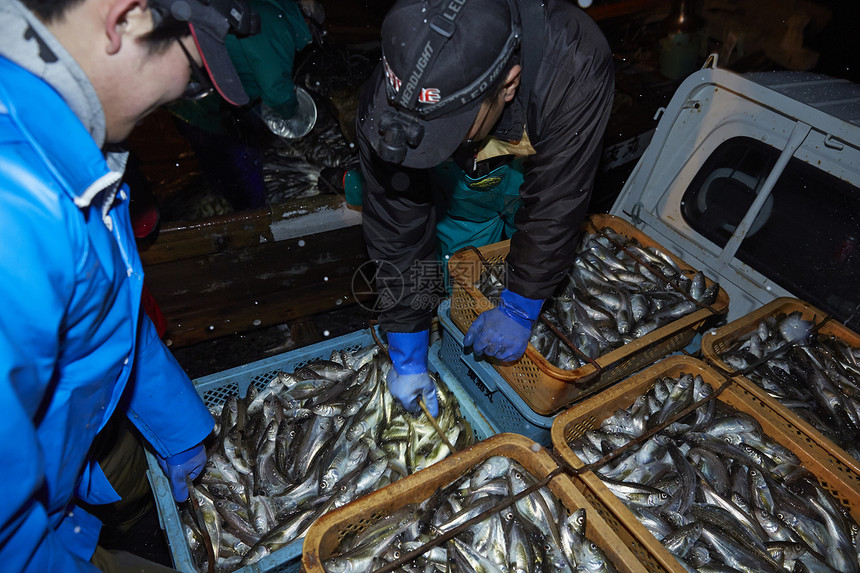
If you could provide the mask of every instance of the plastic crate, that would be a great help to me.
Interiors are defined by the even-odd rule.
[[[536,413],[544,415],[554,414],[574,402],[580,400],[686,346],[713,316],[727,313],[729,303],[728,294],[720,287],[716,300],[709,308],[702,308],[663,326],[636,340],[611,351],[595,360],[599,370],[589,363],[572,371],[561,369],[548,362],[530,343],[523,358],[513,363],[498,363],[492,365]],[[451,319],[464,334],[478,314],[493,307],[490,302],[475,286],[484,267],[475,251],[463,250],[454,254],[448,262],[452,281]],[[589,217],[583,225],[583,232],[593,232],[606,226],[623,235],[635,239],[644,246],[656,247],[671,256],[678,266],[692,275],[696,271],[652,239],[621,218],[610,215],[598,214]],[[510,240],[479,248],[482,257],[491,263],[501,263],[509,252]],[[706,284],[710,285],[714,282],[708,279]]]
[[[282,371],[290,372],[314,360],[329,358],[333,350],[344,350],[353,351],[374,343],[370,330],[363,330],[278,355],[194,380],[194,386],[207,406],[222,404],[229,396],[238,395],[243,396],[252,384],[262,389]],[[158,511],[160,526],[164,531],[169,545],[175,568],[185,573],[197,573],[176,504],[173,498],[168,480],[160,468],[154,455],[147,451],[149,469],[147,473],[154,495]],[[480,412],[474,402],[450,373],[430,352],[430,367],[439,373],[442,380],[458,401],[461,413],[471,426],[476,440],[483,440],[497,433]],[[299,571],[302,542],[300,538],[251,565],[237,569],[235,573],[291,573]]]
[[[437,313],[442,331],[438,349],[438,356],[441,363],[447,367],[495,428],[500,432],[507,432],[521,434],[544,446],[551,445],[551,429],[554,417],[541,415],[531,409],[519,394],[490,364],[483,360],[478,360],[471,354],[464,354],[463,347],[464,334],[454,325],[449,316],[450,300],[445,300],[440,305]]]
[[[804,301],[790,297],[781,297],[742,317],[720,328],[705,334],[702,339],[702,355],[707,362],[730,372],[735,370],[721,360],[720,355],[738,340],[756,329],[761,321],[767,317],[799,311],[803,319],[819,324],[828,314]],[[825,450],[845,467],[860,477],[860,461],[855,458],[814,427],[770,395],[754,382],[745,376],[736,376],[735,380],[757,399],[769,405],[773,410],[792,422],[798,430],[797,439],[803,442],[813,442]],[[820,335],[834,337],[856,348],[860,348],[860,336],[839,322],[831,319],[824,323],[818,331]]]
[[[593,397],[574,406],[556,418],[552,428],[553,448],[564,461],[576,469],[584,465],[568,444],[594,428],[618,409],[629,407],[636,397],[648,391],[659,377],[677,377],[682,373],[698,374],[716,389],[726,381],[725,377],[703,361],[688,356],[672,356],[661,361]],[[755,418],[769,437],[792,450],[800,458],[802,466],[814,473],[820,484],[848,509],[855,520],[860,518],[860,482],[854,474],[817,445],[798,441],[798,431],[796,426],[738,384],[733,383],[718,396],[717,400]],[[649,571],[679,573],[688,571],[638,520],[593,472],[584,472],[573,480],[585,497]]]
[[[359,532],[371,524],[409,503],[416,503],[427,499],[439,489],[448,485],[489,457],[499,455],[515,460],[536,478],[542,479],[558,467],[548,452],[524,436],[506,433],[495,436],[444,460],[323,516],[312,525],[305,538],[302,562],[306,573],[324,573],[323,563],[333,552],[347,534]],[[647,571],[618,539],[583,497],[567,475],[561,474],[551,480],[547,487],[571,511],[582,507],[586,508],[586,537],[599,546],[620,573],[641,573]]]

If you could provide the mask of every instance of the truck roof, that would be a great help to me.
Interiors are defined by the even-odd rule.
[[[841,120],[860,127],[860,85],[847,80],[806,72],[783,71],[744,73],[747,79],[793,99],[806,104]]]

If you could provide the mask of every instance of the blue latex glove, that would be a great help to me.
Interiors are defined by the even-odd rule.
[[[506,289],[502,291],[499,306],[480,314],[470,327],[464,339],[464,347],[471,346],[476,354],[490,356],[506,362],[516,361],[525,353],[530,337],[533,323],[539,316],[544,299],[528,299]]]
[[[388,350],[393,367],[388,374],[386,380],[390,392],[402,405],[408,411],[414,413],[420,412],[417,398],[422,397],[429,413],[435,418],[438,414],[439,409],[435,386],[428,373],[427,358],[429,347],[429,329],[420,332],[410,333],[388,333],[389,346]]]
[[[202,472],[207,460],[206,450],[202,443],[190,449],[167,458],[163,458],[156,454],[157,461],[169,480],[174,497],[178,504],[188,499],[189,495],[187,484],[187,478],[194,479]]]

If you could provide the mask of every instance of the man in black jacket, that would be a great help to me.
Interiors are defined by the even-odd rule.
[[[506,286],[498,306],[477,316],[464,341],[477,352],[509,362],[521,358],[542,305],[572,263],[581,223],[586,213],[614,91],[614,75],[610,48],[597,26],[583,11],[567,0],[398,0],[382,24],[382,60],[362,94],[356,123],[364,184],[363,226],[370,257],[378,261],[377,287],[382,297],[380,323],[387,332],[393,368],[387,379],[391,393],[408,409],[416,412],[422,395],[432,415],[437,411],[435,389],[427,371],[429,327],[434,307],[433,293],[438,239],[444,256],[467,244],[483,245],[511,235],[511,249],[506,261]]]

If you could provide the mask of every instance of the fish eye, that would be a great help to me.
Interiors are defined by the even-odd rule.
[[[585,516],[579,516],[576,520],[577,523],[581,525],[585,523]]]
[[[328,487],[328,483],[324,480],[320,482],[320,487],[321,489],[325,489]]]

